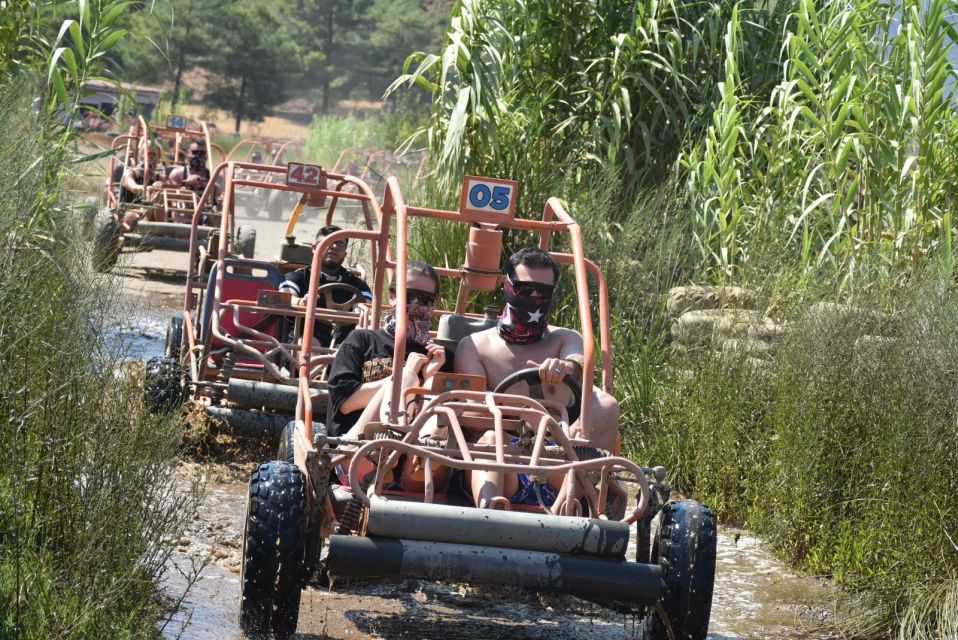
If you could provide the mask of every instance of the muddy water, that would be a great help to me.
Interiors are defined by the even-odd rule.
[[[408,579],[399,583],[336,584],[334,590],[307,588],[302,595],[298,639],[422,638],[449,639],[509,638],[539,640],[642,638],[641,626],[634,620],[567,596],[539,597],[528,593],[464,588]],[[184,487],[189,476],[200,475],[206,479],[206,495],[200,512],[178,543],[165,586],[171,603],[179,603],[175,614],[159,623],[164,637],[200,640],[243,637],[238,627],[239,577],[246,484],[251,465],[230,466],[183,464]],[[826,638],[828,634],[829,604],[832,593],[826,584],[794,573],[764,550],[760,541],[744,532],[722,529],[719,536],[717,573],[709,638],[720,640],[737,638],[758,639]],[[156,252],[134,257],[119,269],[130,310],[115,325],[118,338],[129,346],[131,354],[142,359],[162,354],[167,321],[181,303],[183,277],[162,269],[183,269],[186,254]],[[257,257],[277,254],[283,231],[282,224],[258,220]]]
[[[303,592],[297,638],[388,638],[459,639],[512,638],[528,640],[611,639],[642,638],[640,626],[632,619],[567,596],[539,596],[517,591],[476,589],[409,579],[398,583],[338,584],[331,590],[310,588]],[[709,639],[750,638],[827,638],[829,587],[815,580],[794,574],[762,548],[760,541],[740,531],[722,530],[719,537],[717,574]],[[200,640],[242,637],[237,624],[239,597],[239,568],[246,485],[239,481],[209,483],[202,513],[186,533],[177,554],[177,564],[185,570],[204,559],[207,563],[182,606],[164,630],[164,637]],[[170,594],[178,592],[186,582],[181,574],[170,579]],[[203,467],[193,467],[188,472],[203,473]]]

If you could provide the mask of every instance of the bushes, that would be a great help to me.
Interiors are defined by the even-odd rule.
[[[0,235],[0,360],[4,369],[0,381],[0,489],[0,637],[53,638],[153,637],[158,613],[157,586],[170,550],[169,540],[181,531],[192,512],[193,496],[177,487],[175,464],[180,438],[174,421],[150,417],[142,406],[141,382],[122,365],[122,345],[117,344],[108,324],[116,306],[116,284],[93,276],[89,264],[89,248],[82,240],[77,212],[60,194],[64,159],[55,147],[38,144],[40,129],[28,105],[31,91],[18,86],[0,88]]]
[[[945,589],[958,573],[958,552],[953,539],[958,526],[958,439],[954,438],[958,389],[954,365],[958,358],[958,295],[934,287],[914,285],[895,303],[893,317],[877,328],[868,326],[873,314],[860,311],[838,313],[823,306],[798,306],[767,370],[757,370],[750,361],[717,353],[700,355],[691,378],[667,386],[656,426],[663,439],[651,438],[650,457],[670,457],[677,468],[679,486],[717,507],[724,521],[744,524],[762,533],[782,554],[812,572],[831,576],[847,587],[871,593],[880,624],[887,624],[911,607],[926,607],[921,591]],[[876,300],[865,308],[876,309],[889,301]]]

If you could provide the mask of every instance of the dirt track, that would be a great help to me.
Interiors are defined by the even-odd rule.
[[[372,583],[335,586],[334,591],[308,589],[303,593],[298,638],[510,638],[559,640],[569,638],[641,638],[640,626],[633,620],[572,598],[552,597],[544,601],[525,593],[465,589],[409,579],[399,584]],[[238,627],[239,577],[246,482],[251,465],[184,464],[183,475],[200,474],[210,480],[202,510],[182,539],[168,583],[168,593],[175,600],[184,589],[187,574],[204,564],[199,580],[193,585],[177,614],[163,626],[164,637],[193,639],[242,638]],[[759,541],[741,532],[723,530],[719,540],[719,554],[710,638],[825,638],[822,621],[828,619],[829,588],[818,581],[795,575],[764,551]],[[136,356],[144,358],[162,353],[167,318],[182,305],[182,271],[186,265],[186,253],[153,252],[124,259],[118,269],[131,310],[128,318],[117,322],[118,331],[131,340]],[[277,254],[285,225],[260,219],[239,219],[239,223],[254,222],[258,232],[257,258]]]

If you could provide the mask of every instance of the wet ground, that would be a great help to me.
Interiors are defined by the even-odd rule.
[[[308,588],[302,595],[298,639],[419,638],[454,639],[507,638],[538,640],[642,638],[641,625],[635,620],[569,597],[538,597],[527,593],[471,589],[409,579],[400,583],[337,584],[333,590]],[[202,476],[206,481],[206,496],[199,514],[180,540],[166,585],[171,602],[179,602],[178,611],[162,623],[164,638],[204,639],[243,638],[238,628],[239,578],[246,483],[253,462],[235,465],[183,463],[184,486],[190,476]],[[833,594],[827,583],[795,574],[764,550],[760,541],[745,532],[723,529],[719,536],[717,573],[709,637],[716,640],[738,638],[829,638],[829,606]],[[124,259],[119,267],[127,308],[115,325],[119,337],[129,344],[133,356],[144,359],[162,353],[168,319],[182,304],[182,270],[186,265],[186,254],[155,252]],[[257,258],[277,254],[284,230],[283,224],[257,219]]]

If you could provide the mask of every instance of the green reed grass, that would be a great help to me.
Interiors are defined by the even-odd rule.
[[[118,284],[93,274],[76,210],[60,195],[62,178],[71,170],[61,149],[40,142],[46,138],[30,109],[26,84],[0,88],[0,286],[0,456],[4,462],[0,469],[0,638],[112,638],[155,637],[160,607],[157,591],[175,540],[193,513],[196,497],[179,485],[175,473],[180,444],[179,428],[172,419],[149,416],[142,404],[142,381],[125,366],[123,349],[109,323],[118,312]]]

